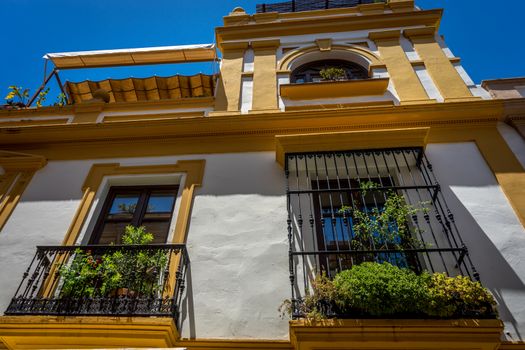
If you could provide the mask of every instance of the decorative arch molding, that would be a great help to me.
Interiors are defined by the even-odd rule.
[[[385,65],[380,59],[380,58],[372,52],[360,46],[352,45],[332,45],[330,50],[322,50],[316,45],[291,51],[282,58],[278,67],[278,71],[292,71],[302,65],[309,62],[330,59],[337,59],[349,61],[356,63],[364,67],[369,71],[372,67]]]

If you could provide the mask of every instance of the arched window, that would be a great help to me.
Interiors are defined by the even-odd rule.
[[[299,67],[292,72],[291,77],[291,83],[299,83],[318,82],[323,80],[321,77],[320,73],[323,69],[332,68],[340,68],[344,70],[345,74],[344,80],[368,79],[368,73],[365,68],[353,62],[342,60],[323,60],[319,61],[310,62]]]

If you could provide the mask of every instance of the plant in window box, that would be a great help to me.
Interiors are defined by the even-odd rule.
[[[442,273],[436,273],[430,274],[425,272],[419,275],[408,269],[394,266],[388,263],[365,262],[337,274],[333,281],[322,275],[315,278],[309,292],[298,305],[294,305],[288,300],[282,304],[281,309],[290,314],[297,313],[308,319],[318,320],[336,316],[343,318],[370,317],[418,318],[497,318],[496,303],[491,293],[478,282],[474,282],[464,276],[449,277]]]
[[[327,68],[321,69],[319,73],[321,77],[324,81],[337,81],[346,80],[347,78],[345,70],[343,68],[333,67],[329,67]]]
[[[159,280],[163,277],[161,272],[165,270],[168,260],[168,252],[160,250],[150,250],[147,245],[153,241],[153,234],[146,232],[144,227],[127,226],[122,240],[123,246],[144,246],[139,249],[119,249],[98,257],[93,255],[91,251],[84,252],[79,249],[76,250],[70,264],[64,265],[59,272],[62,283],[60,295],[64,297],[80,298],[85,297],[114,297],[118,296],[137,297],[155,295],[162,291],[162,285]]]

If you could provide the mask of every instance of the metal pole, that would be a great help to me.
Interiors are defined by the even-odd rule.
[[[26,107],[30,107],[31,105],[37,97],[40,92],[42,91],[54,74],[56,74],[56,67],[44,81],[43,83],[35,93],[26,105]]]

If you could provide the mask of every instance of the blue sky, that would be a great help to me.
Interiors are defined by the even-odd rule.
[[[9,0],[1,0],[0,29],[3,34],[0,58],[0,93],[4,98],[8,86],[13,84],[31,88],[33,92],[43,80],[43,53],[54,52],[208,43],[214,42],[214,27],[222,25],[222,17],[235,7],[240,6],[250,13],[255,12],[255,4],[265,1],[247,0],[148,0]],[[445,12],[440,31],[455,55],[461,57],[463,65],[476,83],[484,79],[525,76],[525,41],[522,35],[523,15],[525,11],[525,0],[509,0],[502,2],[503,6],[494,2],[475,0],[416,0],[416,4],[423,8],[444,8]],[[119,78],[130,76],[189,74],[212,71],[211,64],[154,66],[112,69],[61,71],[62,80],[79,81],[89,79]]]

